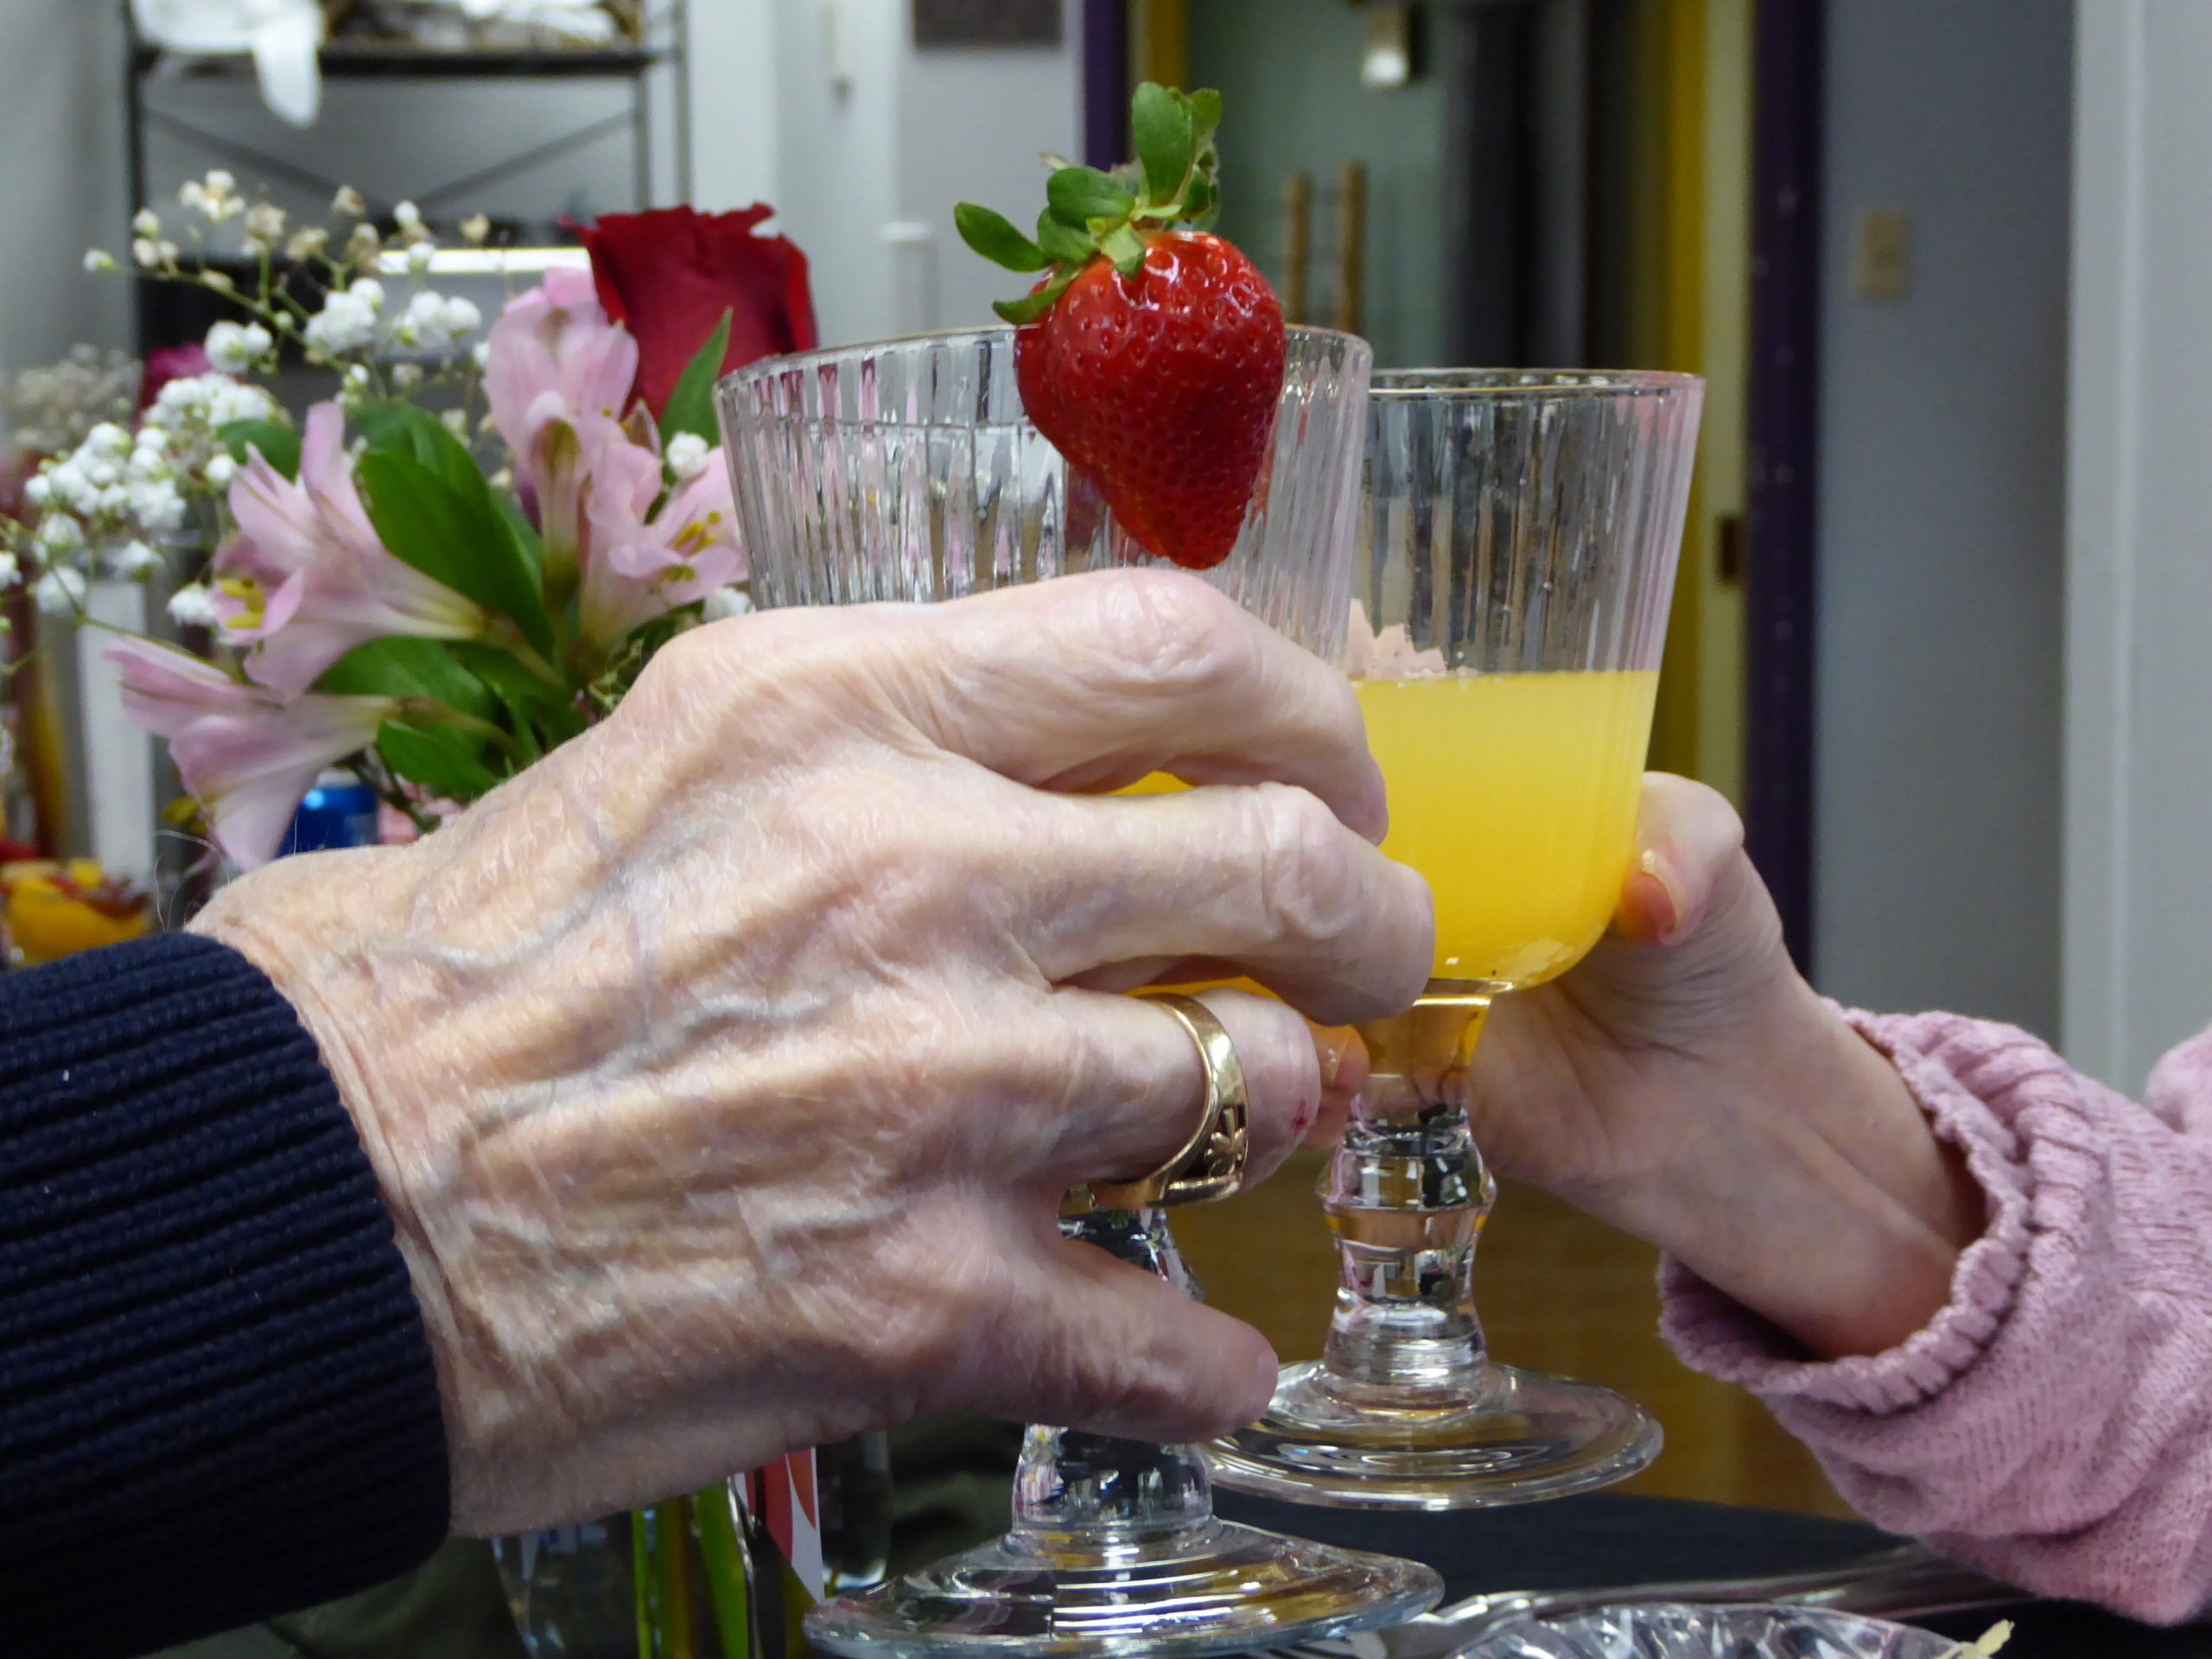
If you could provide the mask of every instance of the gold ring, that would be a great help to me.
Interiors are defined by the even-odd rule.
[[[1249,1103],[1245,1079],[1230,1035],[1210,1008],[1192,997],[1160,992],[1144,997],[1175,1019],[1197,1046],[1205,1079],[1205,1103],[1198,1125],[1183,1147],[1154,1173],[1136,1179],[1090,1183],[1090,1195],[1102,1208],[1131,1210],[1192,1204],[1230,1197],[1241,1186],[1249,1153]]]

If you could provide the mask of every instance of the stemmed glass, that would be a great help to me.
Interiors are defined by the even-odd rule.
[[[766,607],[943,599],[1148,559],[1116,530],[1096,494],[1024,417],[1014,376],[1012,329],[989,329],[804,354],[759,364],[724,379],[718,395],[758,603]],[[999,1541],[812,1612],[806,1633],[815,1645],[846,1655],[1230,1653],[1399,1623],[1435,1602],[1442,1585],[1427,1567],[1289,1539],[1217,1520],[1200,1452],[1038,1426],[1028,1430],[1014,1488],[1013,1528]],[[1209,579],[1302,646],[1334,661],[1344,640],[1351,551],[1371,353],[1363,340],[1325,331],[1293,328],[1271,460],[1236,550]],[[1069,1233],[1189,1288],[1160,1212],[1095,1211],[1063,1222]]]
[[[1347,664],[1390,795],[1389,853],[1430,880],[1439,926],[1433,979],[1407,1014],[1363,1027],[1374,1071],[1321,1185],[1341,1261],[1337,1306],[1322,1360],[1286,1367],[1268,1415],[1207,1450],[1218,1481],[1235,1489],[1325,1506],[1445,1510],[1544,1499],[1611,1484],[1648,1465],[1661,1444],[1657,1424],[1610,1389],[1504,1366],[1488,1357],[1471,1288],[1474,1249],[1497,1191],[1470,1135],[1462,1080],[1493,997],[1543,983],[1571,968],[1605,931],[1626,876],[1703,389],[1694,377],[1653,373],[1426,370],[1379,373],[1373,381],[1364,516]]]

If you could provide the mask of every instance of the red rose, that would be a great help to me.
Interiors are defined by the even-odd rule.
[[[137,406],[142,413],[151,408],[163,388],[174,381],[195,378],[212,372],[213,366],[202,345],[195,343],[156,350],[146,359]]]
[[[636,214],[607,215],[583,233],[601,302],[611,319],[626,324],[639,347],[639,393],[658,418],[685,369],[709,340],[725,312],[731,313],[731,334],[721,371],[725,373],[765,357],[811,348],[818,342],[805,257],[786,238],[753,233],[773,210],[764,204],[738,212],[703,215],[687,207]]]

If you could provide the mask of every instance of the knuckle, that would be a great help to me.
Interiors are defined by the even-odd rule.
[[[1337,938],[1359,921],[1363,914],[1363,884],[1346,854],[1348,833],[1320,799],[1301,788],[1264,784],[1251,790],[1259,896],[1268,918],[1279,937],[1313,940]]]
[[[1168,690],[1202,693],[1217,690],[1249,673],[1254,659],[1254,623],[1236,604],[1211,586],[1185,573],[1136,569],[1116,573],[1100,617],[1102,647],[1143,683]]]

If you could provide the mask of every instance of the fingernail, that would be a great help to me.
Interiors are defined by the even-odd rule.
[[[1655,906],[1652,936],[1655,942],[1663,943],[1671,938],[1681,925],[1686,909],[1678,872],[1655,848],[1643,849],[1638,861],[1639,871],[1656,886],[1662,903]]]
[[[1322,1084],[1325,1091],[1334,1089],[1342,1071],[1348,1046],[1344,1034],[1332,1029],[1316,1032],[1317,1047]]]

